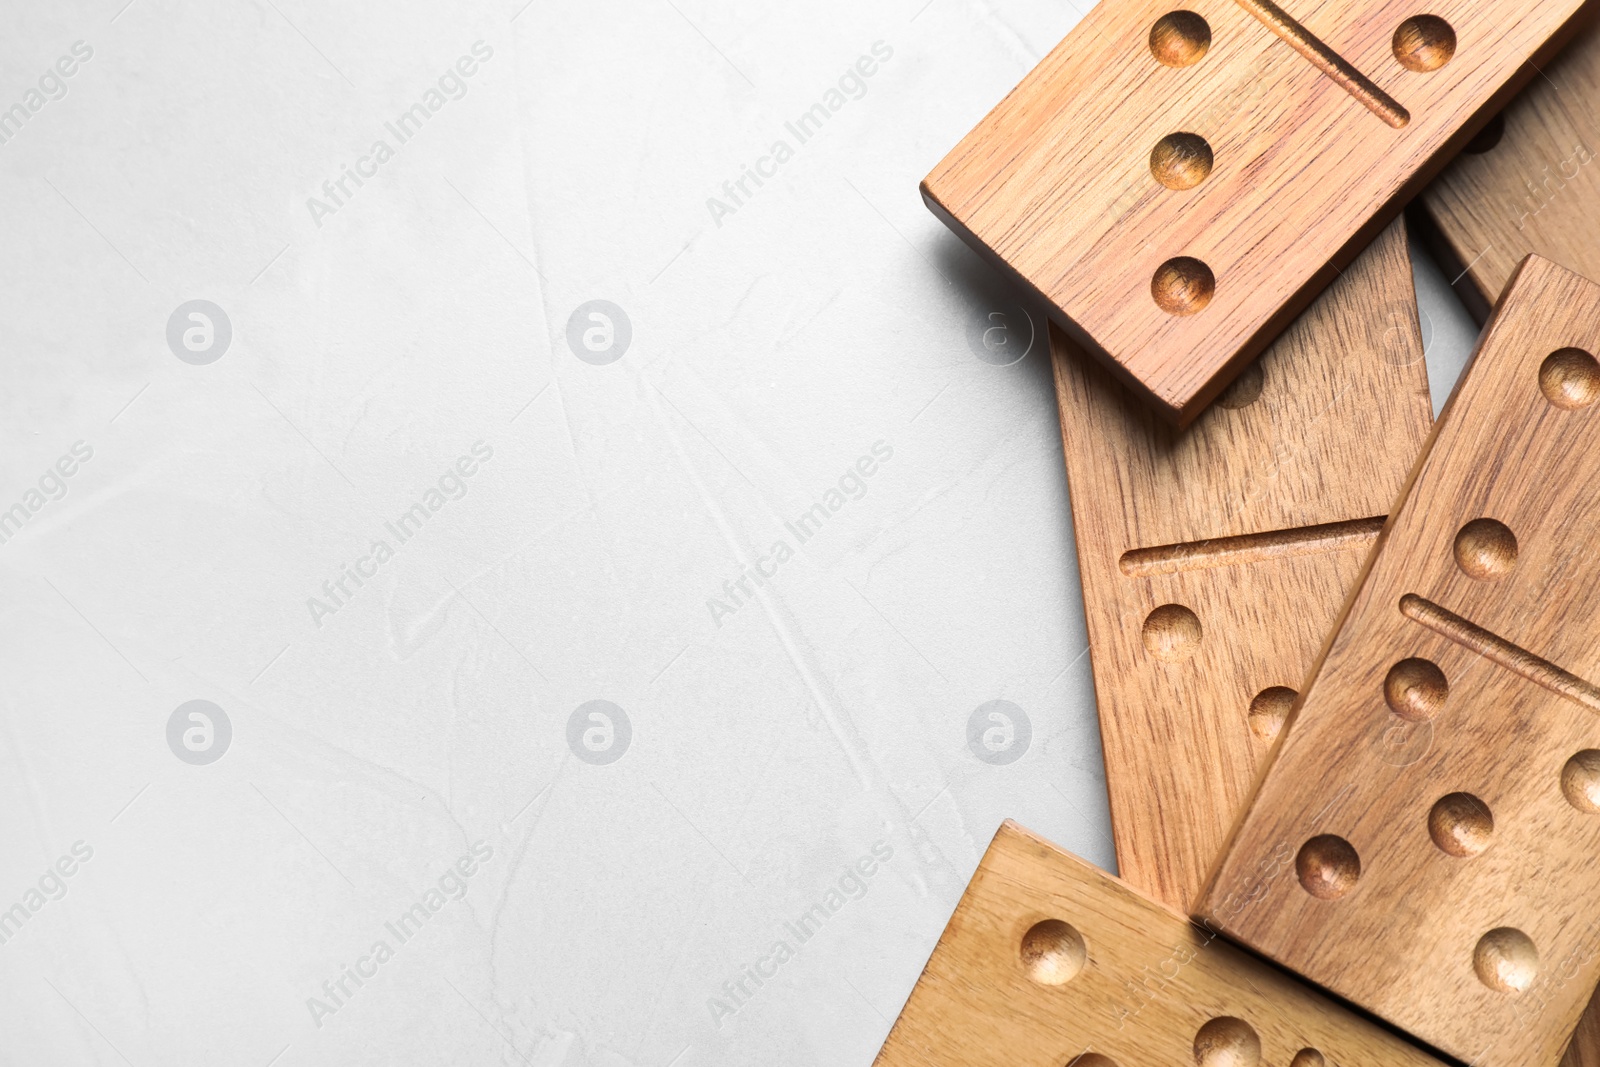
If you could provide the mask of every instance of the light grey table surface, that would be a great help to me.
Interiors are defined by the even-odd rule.
[[[0,422],[0,701],[0,1064],[264,1067],[321,1064],[868,1065],[996,826],[1010,816],[1099,864],[1114,862],[1048,360],[1002,286],[920,203],[916,182],[1080,17],[1072,2],[951,0],[785,5],[675,0],[316,4],[301,0],[14,3],[0,45],[4,418]],[[1458,373],[1475,333],[1434,267],[1417,261],[1436,399]],[[1003,760],[977,758],[967,731],[997,706],[1010,717],[1015,743]],[[999,352],[982,341],[997,309],[1014,325]]]

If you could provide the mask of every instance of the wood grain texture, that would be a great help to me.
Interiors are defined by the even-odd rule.
[[[1104,0],[924,179],[923,198],[938,216],[1013,277],[1038,292],[1074,341],[1100,357],[1168,419],[1184,425],[1270,342],[1486,119],[1530,76],[1583,0],[1440,0],[1426,9],[1448,21],[1457,42],[1448,64],[1423,74],[1401,65],[1394,48],[1397,29],[1419,10],[1413,0],[1297,0],[1293,32],[1283,31],[1280,8],[1252,0]],[[1204,18],[1210,43],[1196,62],[1170,66],[1187,58],[1181,34],[1151,37],[1157,21],[1180,6]],[[1361,92],[1311,57],[1321,47],[1368,83]],[[1375,92],[1395,102],[1408,117],[1397,129],[1361,97]],[[1204,307],[1205,279],[1189,259],[1208,267],[1215,286]],[[1199,137],[1200,147],[1170,135]]]
[[[1386,1030],[1345,1010],[1274,968],[1211,936],[1109,875],[1007,821],[996,835],[875,1062],[880,1067],[1132,1067],[1146,1064],[1209,1067],[1438,1066],[1434,1060]]]
[[[1588,16],[1576,36],[1440,176],[1416,202],[1429,242],[1466,307],[1482,322],[1518,264],[1530,253],[1561,263],[1589,278],[1600,278],[1600,125],[1592,104],[1600,98],[1600,21]],[[1565,1067],[1600,1067],[1600,998],[1598,994],[1580,1023],[1563,1062]]]
[[[1589,277],[1600,277],[1600,135],[1600,120],[1593,103],[1600,98],[1600,23],[1587,17],[1583,28],[1486,130],[1481,140],[1459,156],[1424,193],[1419,204],[1429,220],[1431,241],[1463,300],[1481,322],[1521,259],[1534,252]]]
[[[1600,362],[1600,287],[1547,261],[1530,256],[1509,287],[1382,536],[1369,570],[1332,638],[1198,909],[1210,924],[1454,1057],[1485,1067],[1549,1067],[1559,1059],[1600,977],[1600,720],[1592,698],[1600,672],[1600,627],[1593,609],[1600,591]]]
[[[1130,883],[1179,911],[1190,908],[1253,784],[1280,721],[1352,588],[1433,421],[1404,228],[1395,222],[1195,424],[1181,432],[1164,423],[1056,330],[1052,330],[1053,357],[1119,870]],[[1185,644],[1178,608],[1192,613],[1200,636]],[[1151,649],[1147,635],[1168,640]]]

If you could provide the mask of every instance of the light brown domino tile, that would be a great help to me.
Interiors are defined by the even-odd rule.
[[[1166,418],[1184,425],[1278,335],[1517,88],[1556,45],[1581,0],[1438,0],[1422,7],[1409,0],[1182,0],[1103,0],[926,176],[924,201],[949,226],[1016,280],[1038,293],[1076,343],[1098,356]]]
[[[1439,1067],[1434,1060],[1388,1031],[1348,1011],[1272,967],[1215,938],[1091,865],[1007,821],[993,840],[875,1062],[878,1067],[1138,1067],[1149,1065],[1214,1067]]]
[[[1600,613],[1600,286],[1534,256],[1515,275],[1381,539],[1369,572],[1328,647],[1199,908],[1207,923],[1448,1054],[1481,1067],[1554,1067],[1600,977]]]
[[[1177,910],[1189,909],[1239,812],[1281,722],[1354,584],[1433,421],[1404,228],[1396,222],[1186,431],[1171,428],[1055,330],[1052,337],[1062,431],[1119,870],[1126,880]]]

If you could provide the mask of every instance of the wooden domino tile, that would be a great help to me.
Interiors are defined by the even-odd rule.
[[[1168,419],[1184,425],[1263,349],[1524,81],[1555,47],[1581,0],[1294,0],[1292,12],[1267,0],[1102,0],[1028,76],[933,169],[921,186],[930,210],[1015,279],[1037,292],[1076,343],[1097,355]]]
[[[1590,17],[1574,38],[1482,132],[1418,199],[1418,214],[1436,257],[1441,261],[1464,303],[1481,322],[1524,256],[1535,253],[1565,265],[1590,278],[1600,278],[1600,146],[1600,125],[1591,103],[1600,98],[1600,21]],[[1600,996],[1596,994],[1565,1055],[1565,1067],[1600,1067]]]
[[[1149,1064],[1208,1067],[1438,1067],[1437,1061],[1257,959],[1207,935],[1179,915],[1145,898],[1128,885],[1009,822],[999,829],[876,1061],[877,1067],[1135,1067]]]
[[[1370,568],[1326,650],[1198,909],[1207,923],[1448,1054],[1480,1067],[1549,1067],[1558,1061],[1600,977],[1600,625],[1600,361],[1600,286],[1547,261],[1531,256],[1514,276],[1378,544]]]
[[[1482,321],[1518,264],[1530,252],[1562,264],[1588,277],[1600,277],[1600,120],[1593,108],[1600,95],[1600,23],[1590,18],[1582,30],[1426,191],[1419,203],[1430,224],[1431,243],[1467,306]]]
[[[1173,908],[1192,906],[1299,687],[1355,582],[1433,421],[1404,228],[1396,222],[1187,431],[1175,431],[1053,328],[1052,348],[1119,870],[1126,880]]]

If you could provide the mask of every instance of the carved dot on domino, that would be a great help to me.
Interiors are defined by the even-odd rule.
[[[1509,927],[1502,927],[1490,931],[1481,937],[1474,950],[1473,957],[1474,969],[1479,979],[1486,987],[1505,994],[1516,995],[1526,991],[1533,983],[1538,974],[1539,958],[1536,947],[1530,938],[1522,931]]]
[[[1192,315],[1204,309],[1211,301],[1215,293],[1216,281],[1212,270],[1199,259],[1184,256],[1169,259],[1158,268],[1152,278],[1151,290],[1153,299],[1162,310],[1176,316]]]
[[[1392,50],[1397,61],[1408,70],[1418,73],[1429,73],[1442,68],[1453,58],[1457,43],[1456,34],[1448,22],[1435,15],[1420,15],[1405,19],[1395,31],[1392,42]]]
[[[1358,882],[1361,870],[1359,855],[1350,843],[1337,835],[1325,834],[1311,838],[1300,849],[1296,858],[1296,872],[1301,885],[1311,896],[1324,900],[1333,900],[1345,896]]]
[[[1493,816],[1489,808],[1480,798],[1465,792],[1455,792],[1442,797],[1435,803],[1429,813],[1428,828],[1431,839],[1441,851],[1453,857],[1466,858],[1481,854],[1491,844],[1494,828]]]
[[[1586,749],[1572,756],[1563,767],[1560,778],[1561,789],[1566,800],[1574,809],[1587,814],[1600,814],[1600,750]]]
[[[1485,517],[1467,522],[1459,531],[1454,542],[1454,555],[1459,568],[1470,577],[1482,581],[1495,581],[1509,574],[1516,564],[1518,549],[1517,538],[1504,523]]]
[[[1322,1053],[1318,1049],[1306,1047],[1298,1051],[1291,1061],[1290,1067],[1325,1067],[1326,1061]]]
[[[1203,17],[1191,11],[1177,10],[1162,16],[1153,24],[1149,36],[1150,51],[1156,60],[1165,66],[1176,68],[1187,67],[1199,62],[1205,55],[1211,42],[1210,26]]]
[[[1539,374],[1540,389],[1550,404],[1565,410],[1574,410],[1591,406],[1600,396],[1600,364],[1593,355],[1579,348],[1569,347],[1554,352],[1543,361]]]
[[[1384,694],[1387,705],[1394,714],[1408,722],[1423,722],[1432,720],[1443,708],[1448,697],[1449,688],[1445,676],[1437,665],[1425,659],[1412,657],[1398,662],[1389,670],[1384,683]]]
[[[1210,1020],[1198,1029],[1194,1043],[1194,1054],[1197,1067],[1257,1067],[1261,1060],[1261,1041],[1255,1030],[1243,1020],[1225,1016]]]
[[[1052,986],[1065,984],[1077,976],[1087,960],[1087,946],[1081,934],[1069,924],[1061,920],[1049,919],[1035,924],[1025,933],[1020,946],[1021,962],[1029,978],[1039,984]]]
[[[1181,191],[1191,189],[1202,183],[1211,173],[1214,163],[1213,152],[1208,142],[1201,135],[1185,132],[1171,133],[1159,140],[1151,153],[1150,166],[1152,175],[1166,188]]]
[[[1147,651],[1157,659],[1166,662],[1178,662],[1194,655],[1204,635],[1200,621],[1193,611],[1181,605],[1167,604],[1156,608],[1147,617],[1142,628],[1142,639]]]
[[[1282,686],[1275,686],[1262,690],[1251,702],[1248,712],[1248,720],[1253,734],[1259,739],[1266,742],[1274,741],[1281,730],[1297,696],[1296,690]]]

